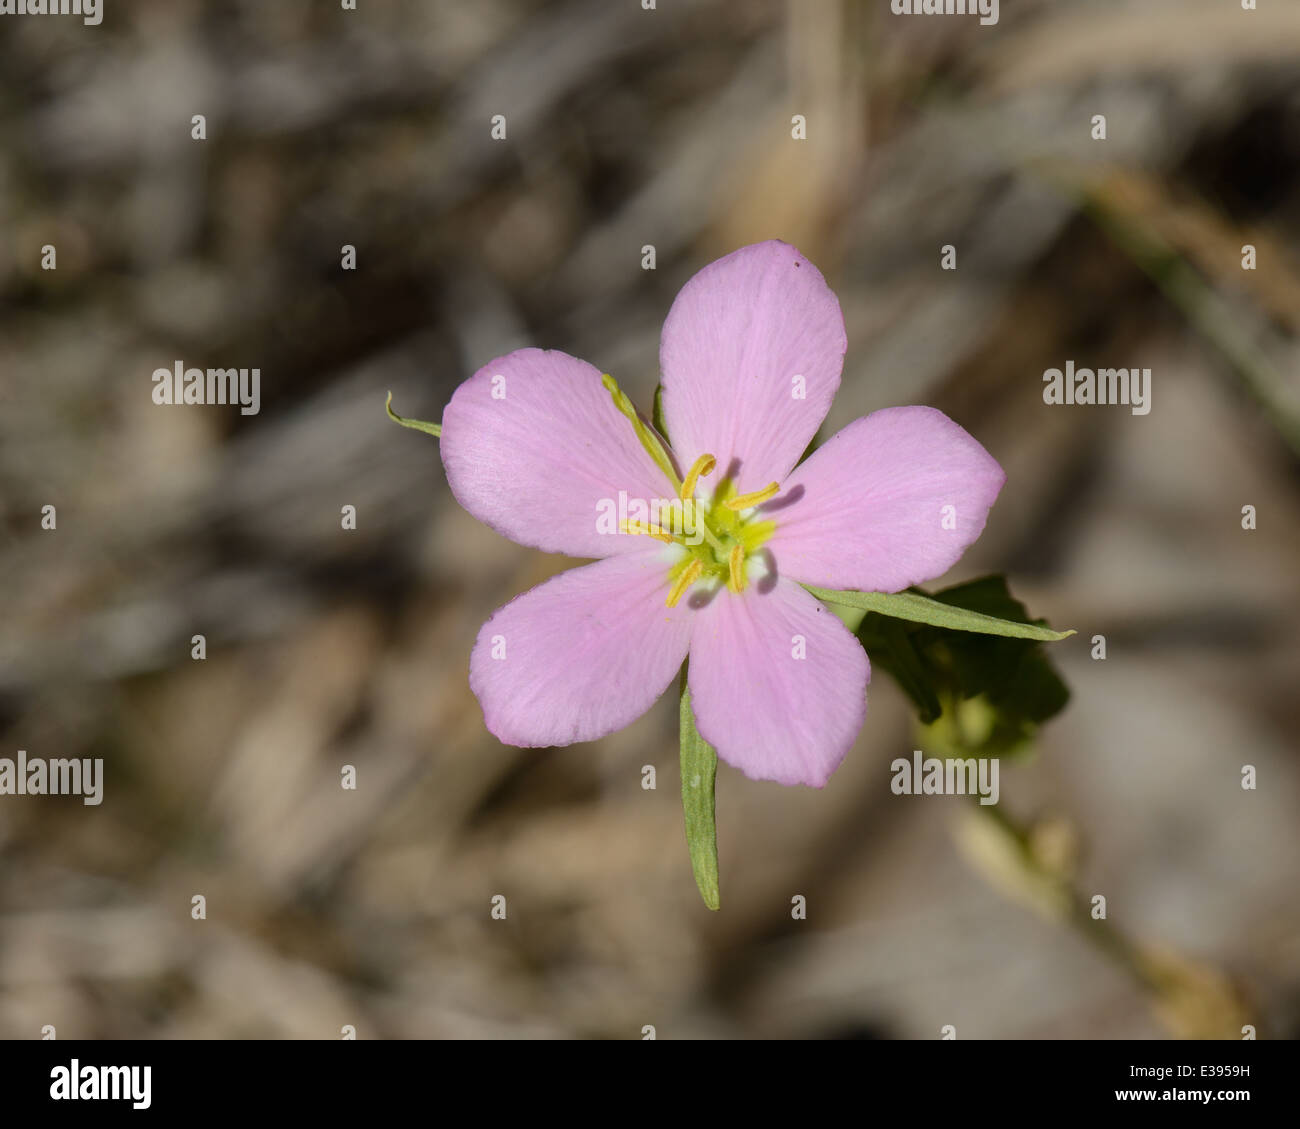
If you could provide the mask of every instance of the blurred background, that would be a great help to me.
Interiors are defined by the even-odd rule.
[[[69,17],[0,18],[0,757],[103,757],[105,801],[0,796],[0,1036],[120,1038],[389,1037],[719,1037],[973,1038],[1292,1037],[1300,1033],[1300,599],[1300,257],[1300,4],[1207,0],[1017,0],[988,28],[972,17],[895,17],[887,0],[470,0],[275,0],[105,0],[101,27]],[[432,440],[385,419],[386,391],[401,414],[436,420],[455,386],[489,359],[526,344],[563,349],[608,370],[649,410],[662,317],[690,274],[739,245],[774,237],[794,243],[823,270],[844,306],[850,348],[827,434],[868,410],[924,402],[953,415],[1010,474],[984,535],[946,582],[1003,570],[1032,613],[1080,633],[1050,650],[1074,697],[1026,758],[1003,764],[998,820],[959,798],[893,796],[888,763],[918,747],[913,715],[897,686],[878,675],[863,736],[823,792],[752,783],[724,764],[717,779],[722,911],[706,911],[694,887],[681,822],[674,695],[627,730],[597,744],[542,751],[505,748],[487,733],[466,679],[471,642],[492,609],[571,563],[512,545],[457,509]],[[1153,369],[1152,411],[1043,405],[1042,372],[1075,363]],[[180,359],[189,367],[260,367],[262,410],[153,404],[151,373]],[[1104,894],[1106,922],[1071,911]]]

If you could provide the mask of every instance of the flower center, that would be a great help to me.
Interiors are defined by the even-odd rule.
[[[692,538],[670,537],[688,551],[670,569],[671,586],[666,602],[672,608],[695,583],[726,583],[731,592],[743,592],[748,583],[748,562],[761,548],[775,530],[775,522],[756,516],[754,509],[777,494],[779,487],[774,481],[761,491],[737,495],[734,480],[724,477],[707,502],[695,498],[694,489],[700,477],[708,476],[716,466],[716,459],[709,453],[698,458],[682,484],[680,497],[691,505],[689,513],[700,536]]]
[[[734,592],[742,592],[748,584],[747,564],[776,529],[775,522],[757,516],[753,510],[776,495],[780,487],[775,481],[759,491],[738,495],[734,479],[721,479],[707,502],[696,497],[700,479],[710,476],[718,465],[713,454],[701,454],[683,479],[679,478],[667,452],[656,433],[642,421],[631,402],[610,375],[604,374],[601,378],[617,409],[631,422],[638,439],[677,491],[683,520],[670,530],[651,523],[624,521],[622,532],[645,535],[686,550],[669,570],[670,590],[665,603],[673,608],[696,583],[725,583]]]

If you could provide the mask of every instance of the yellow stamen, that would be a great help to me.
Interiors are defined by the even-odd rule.
[[[681,574],[671,588],[666,603],[669,608],[675,607],[685,592],[698,578],[704,569],[701,561],[694,559]]]
[[[729,558],[729,586],[733,592],[739,593],[744,591],[747,580],[744,570],[745,553],[743,546],[737,544],[732,547]]]
[[[701,454],[690,469],[681,487],[679,495],[682,500],[693,498],[699,478],[711,474],[716,466],[716,458],[710,454]]]
[[[669,544],[674,543],[674,539],[657,526],[632,520],[625,520],[620,523],[621,531],[626,534],[639,535],[646,535]]]
[[[739,511],[759,505],[775,496],[779,491],[779,483],[773,482],[761,490],[729,498],[723,504],[732,511]]]

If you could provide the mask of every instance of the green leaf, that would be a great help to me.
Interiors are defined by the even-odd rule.
[[[938,602],[1018,623],[1032,623],[1045,624],[1043,620],[1030,619],[1023,605],[1010,594],[1005,577],[1001,575],[990,575],[941,590],[932,596]]]
[[[915,705],[921,721],[927,726],[926,740],[956,755],[1008,755],[1028,747],[1039,725],[1065,707],[1070,693],[1052,665],[1040,640],[980,633],[895,618],[875,611],[866,613],[856,633],[876,667],[893,677]],[[934,604],[1010,624],[1030,625],[1031,621],[1023,606],[1010,595],[1004,577],[990,576],[936,593],[928,599]]]
[[[1040,641],[1059,641],[1076,633],[1072,630],[1058,633],[1043,625],[1012,621],[953,605],[911,590],[895,594],[849,591],[835,591],[806,586],[809,592],[822,601],[857,608],[887,616],[954,630]]]
[[[881,617],[880,629],[889,659],[885,667],[916,706],[922,722],[928,724],[938,719],[942,712],[930,668],[918,653],[903,622],[893,618]]]
[[[387,395],[386,406],[386,412],[390,419],[405,427],[421,431],[431,435],[440,439],[442,429],[441,424],[418,420],[401,416],[394,412],[391,407],[392,394],[390,390]]]
[[[1068,701],[1069,692],[1040,647],[1011,638],[979,638],[968,636],[949,639],[947,647],[956,679],[966,698],[982,693],[1002,715],[1013,716],[1019,721],[1037,724],[1058,713]],[[1031,623],[1025,608],[1009,594],[1004,577],[989,576],[935,593],[935,599],[943,603],[1010,621]]]
[[[720,905],[715,818],[715,785],[717,762],[716,752],[697,732],[691,706],[686,667],[684,665],[681,676],[680,721],[680,756],[682,799],[688,848],[696,883],[704,903],[710,910],[718,910]]]

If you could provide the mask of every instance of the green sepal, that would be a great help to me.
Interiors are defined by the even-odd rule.
[[[602,375],[602,384],[609,393],[617,410],[629,420],[640,444],[672,484],[675,494],[682,484],[662,439],[655,429],[646,425],[630,399],[610,374],[606,373]]]
[[[394,412],[391,407],[392,394],[390,390],[387,395],[386,406],[386,412],[390,419],[405,427],[421,431],[431,435],[440,439],[442,429],[441,424],[418,420],[401,416]]]
[[[653,399],[652,422],[655,429],[665,441],[671,444],[671,440],[669,436],[663,411],[663,387],[661,383],[656,387]]]

